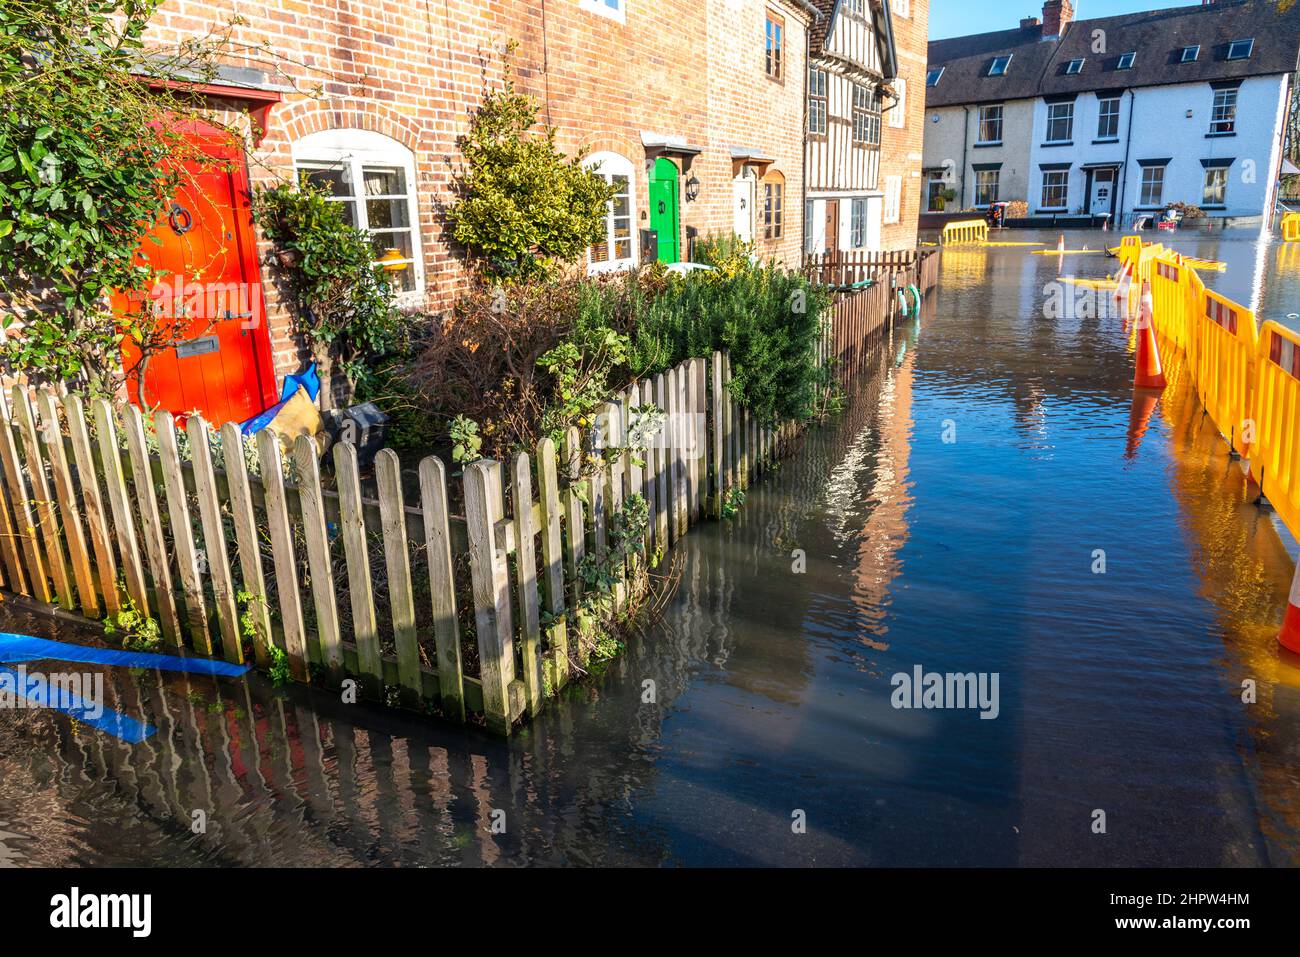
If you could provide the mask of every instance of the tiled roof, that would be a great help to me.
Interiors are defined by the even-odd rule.
[[[1208,82],[1295,71],[1300,44],[1300,4],[1281,14],[1273,3],[1262,0],[1241,0],[1075,21],[1068,25],[1060,40],[1041,40],[1041,26],[934,41],[929,44],[929,69],[945,68],[937,86],[927,88],[926,103],[928,107],[974,103],[1113,88],[1154,86],[1186,82]],[[1249,58],[1227,60],[1229,43],[1242,39],[1255,40]],[[988,66],[996,56],[1012,54],[1011,64],[1005,77],[987,77]],[[1184,46],[1200,45],[1199,57],[1194,62],[1179,62]],[[1131,70],[1116,69],[1122,53],[1136,53]],[[1067,63],[1079,57],[1085,61],[1079,74],[1066,74]],[[1095,30],[1105,41],[1105,53],[1093,53]]]

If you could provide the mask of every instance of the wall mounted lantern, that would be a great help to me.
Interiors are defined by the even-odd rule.
[[[698,198],[700,190],[700,181],[693,175],[685,182],[685,197],[688,202],[693,202]]]

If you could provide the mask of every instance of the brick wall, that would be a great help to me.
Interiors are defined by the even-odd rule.
[[[165,45],[218,28],[238,14],[245,21],[231,32],[250,54],[230,65],[267,72],[269,82],[298,88],[272,109],[267,134],[250,162],[254,183],[268,183],[292,173],[292,143],[312,133],[342,127],[382,132],[414,153],[427,309],[446,309],[465,280],[460,258],[444,234],[438,208],[448,200],[457,139],[488,84],[500,79],[500,52],[510,38],[520,43],[513,60],[520,87],[542,101],[542,121],[556,127],[561,150],[614,151],[631,161],[635,172],[636,228],[647,227],[644,132],[667,135],[705,149],[698,157],[671,157],[701,181],[698,201],[681,203],[683,258],[686,226],[704,234],[731,231],[734,214],[732,147],[749,147],[768,156],[785,177],[786,211],[782,238],[758,243],[759,253],[796,265],[802,242],[802,143],[806,32],[800,7],[773,0],[625,0],[625,17],[616,20],[593,10],[602,0],[552,0],[545,4],[512,0],[491,5],[465,0],[422,6],[380,0],[359,5],[346,0],[272,0],[255,6],[238,0],[170,0],[161,9],[145,40]],[[263,267],[277,376],[298,368],[304,355]],[[764,76],[764,20],[769,7],[783,15],[787,32],[785,81],[777,84]]]
[[[892,127],[887,119],[883,130],[880,183],[883,191],[888,175],[901,178],[899,223],[882,226],[882,249],[887,250],[915,248],[917,240],[917,219],[920,207],[922,186],[921,173],[926,118],[925,107],[928,38],[929,0],[909,0],[910,16],[902,16],[895,10],[892,20],[898,65],[898,75],[906,83],[905,120],[903,128]]]

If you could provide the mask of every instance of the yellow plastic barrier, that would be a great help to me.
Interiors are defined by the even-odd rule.
[[[1247,419],[1251,418],[1251,397],[1254,361],[1257,353],[1257,332],[1253,313],[1229,299],[1207,289],[1200,295],[1200,314],[1197,318],[1195,376],[1198,394],[1221,434],[1230,439],[1232,447],[1243,456],[1249,455]]]
[[[988,224],[983,220],[963,220],[949,223],[942,229],[942,241],[943,245],[966,243],[982,243],[987,242],[988,234]]]
[[[1258,481],[1264,494],[1294,534],[1300,527],[1300,449],[1295,422],[1296,411],[1300,406],[1300,334],[1268,320],[1260,331],[1254,371],[1256,379],[1254,390],[1254,442],[1250,452],[1252,476]]]
[[[1281,223],[1284,242],[1300,242],[1300,213],[1294,212],[1284,213]]]
[[[1173,342],[1181,349],[1187,350],[1189,324],[1188,317],[1189,307],[1188,284],[1185,274],[1187,267],[1177,259],[1176,255],[1165,254],[1156,258],[1152,264],[1151,275],[1154,326],[1158,335]]]
[[[1163,340],[1183,349],[1201,401],[1214,423],[1236,451],[1249,460],[1252,477],[1293,534],[1300,536],[1300,430],[1296,424],[1300,411],[1300,333],[1269,320],[1259,329],[1253,311],[1205,287],[1194,261],[1155,245],[1125,242],[1121,245],[1120,258],[1136,263],[1136,282],[1151,282],[1155,329]]]

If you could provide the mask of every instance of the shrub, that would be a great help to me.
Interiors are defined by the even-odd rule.
[[[519,449],[530,449],[546,434],[559,442],[568,426],[590,427],[604,402],[635,380],[661,372],[690,357],[709,357],[717,348],[731,351],[733,394],[766,423],[781,418],[807,419],[814,414],[825,373],[813,363],[814,345],[821,326],[824,298],[803,277],[732,256],[722,268],[674,276],[657,263],[637,273],[477,286],[462,298],[450,319],[426,321],[410,353],[388,364],[380,400],[393,418],[390,433],[398,443],[419,451],[449,451],[448,432],[455,420],[457,435],[464,437],[468,419],[477,424],[482,454],[502,460]]]
[[[548,126],[535,133],[540,108],[536,98],[516,92],[507,57],[502,88],[488,93],[472,120],[468,134],[457,140],[464,161],[455,178],[456,200],[447,211],[453,238],[486,264],[488,274],[496,278],[528,278],[552,274],[556,265],[577,260],[604,235],[606,207],[615,190],[604,178],[582,166],[583,153],[568,158],[555,146],[556,130]]]
[[[256,221],[279,253],[277,271],[291,289],[290,305],[299,331],[309,340],[327,401],[333,397],[333,371],[336,363],[348,381],[348,402],[359,386],[368,385],[375,359],[395,348],[403,321],[394,306],[392,290],[382,270],[376,267],[370,239],[345,218],[342,204],[328,201],[329,194],[304,180],[296,187],[289,183],[256,190],[253,207]]]

